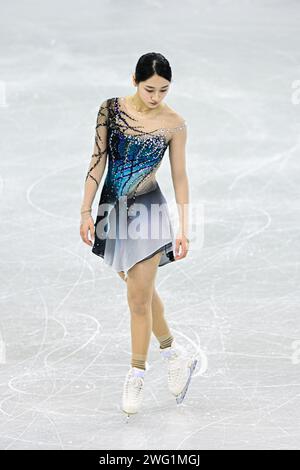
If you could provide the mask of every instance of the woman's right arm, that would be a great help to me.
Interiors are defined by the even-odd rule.
[[[86,176],[84,186],[84,193],[80,211],[81,215],[80,234],[83,241],[89,245],[92,245],[92,241],[88,239],[88,231],[90,230],[92,238],[94,239],[94,222],[91,215],[92,205],[101,180],[105,170],[107,155],[107,121],[108,114],[107,99],[100,106],[97,116],[95,132],[95,139],[92,157],[91,158]]]

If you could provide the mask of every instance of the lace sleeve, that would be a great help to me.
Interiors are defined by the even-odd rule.
[[[84,196],[81,208],[81,210],[87,210],[91,208],[93,202],[106,166],[107,152],[107,135],[108,111],[107,100],[101,104],[97,115],[95,131],[95,139],[94,146],[87,174],[86,175],[84,187]]]

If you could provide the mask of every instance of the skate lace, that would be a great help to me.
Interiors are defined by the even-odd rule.
[[[170,383],[178,382],[181,378],[183,374],[182,370],[184,369],[182,367],[185,361],[184,360],[180,358],[176,358],[174,361],[170,360],[170,362],[168,370],[168,379]]]
[[[127,396],[128,396],[130,392],[130,398],[135,399],[133,400],[137,399],[141,391],[143,384],[143,379],[140,377],[130,377],[128,381],[126,383],[126,388],[125,386]]]

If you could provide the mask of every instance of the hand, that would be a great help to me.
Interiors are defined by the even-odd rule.
[[[92,246],[95,239],[95,230],[93,217],[89,214],[89,215],[82,216],[80,226],[80,235],[84,243],[89,244],[87,245]],[[89,230],[91,235],[92,240],[88,239],[88,234]]]
[[[178,260],[183,258],[187,255],[189,247],[189,242],[188,238],[184,235],[177,235],[176,239],[175,254],[175,260]],[[179,256],[179,250],[181,246],[181,252]]]

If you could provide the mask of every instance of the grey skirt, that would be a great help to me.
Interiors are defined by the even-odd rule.
[[[92,248],[92,252],[103,259],[105,263],[117,272],[126,272],[137,263],[150,258],[158,252],[162,253],[158,267],[175,261],[175,242],[174,233],[166,200],[156,180],[155,188],[143,194],[136,195],[134,201],[126,196],[122,196],[113,204],[105,204],[102,197],[100,200],[97,217],[95,224],[95,239]]]

